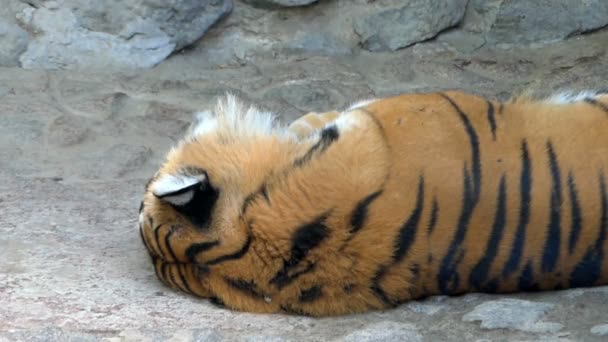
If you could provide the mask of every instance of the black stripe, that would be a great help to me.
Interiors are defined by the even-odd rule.
[[[265,200],[268,204],[270,204],[270,200],[268,192],[267,185],[265,184],[263,184],[260,190],[260,193],[261,195]]]
[[[160,279],[163,284],[167,286],[170,286],[166,280],[163,275],[163,271],[162,269],[164,264],[162,263],[161,259],[157,257],[153,257],[154,270],[156,275],[158,279]]]
[[[181,263],[177,265],[178,274],[185,290],[185,292],[192,293],[193,293],[190,287],[189,286],[184,274],[185,271],[181,269],[186,267],[186,265],[182,263]]]
[[[600,267],[601,263],[601,257],[595,248],[590,247],[582,258],[573,270],[570,276],[570,287],[585,287],[592,286],[599,279],[601,271]]]
[[[317,285],[308,289],[302,290],[299,296],[299,301],[304,303],[311,302],[312,302],[322,297],[323,293],[322,292],[322,287]]]
[[[231,287],[251,297],[258,299],[264,299],[265,295],[257,289],[257,285],[253,281],[249,281],[241,279],[234,279],[227,277],[223,278],[227,284]]]
[[[371,288],[375,295],[379,298],[386,304],[390,306],[396,305],[398,303],[389,298],[389,297],[382,288],[380,284],[389,268],[400,262],[404,258],[415,239],[417,229],[423,209],[424,201],[424,177],[420,175],[418,186],[415,206],[406,221],[401,227],[398,235],[394,244],[394,250],[391,262],[387,265],[381,266],[372,280]]]
[[[457,271],[458,263],[462,260],[464,253],[462,246],[466,233],[469,221],[472,216],[473,210],[477,203],[474,192],[474,188],[465,162],[464,171],[462,207],[456,230],[447,252],[441,263],[437,278],[439,287],[442,294],[450,294],[456,292],[460,284],[460,276]]]
[[[327,212],[313,221],[298,228],[293,235],[289,260],[284,261],[282,269],[278,271],[276,275],[269,282],[280,288],[285,286],[295,279],[296,274],[291,274],[291,272],[300,262],[304,260],[308,253],[314,248],[320,245],[323,240],[329,236],[329,228],[324,224],[328,216]],[[305,270],[297,273],[298,276],[311,270],[314,264],[310,263]]]
[[[597,100],[592,98],[585,98],[584,101],[589,104],[594,106],[599,109],[602,110],[608,114],[608,105]]]
[[[469,277],[469,282],[474,289],[483,290],[492,264],[499,250],[499,244],[502,239],[506,220],[507,200],[505,175],[502,175],[500,182],[498,192],[496,208],[492,230],[485,249],[485,254],[472,270]],[[486,291],[490,293],[494,291]]]
[[[244,214],[250,205],[258,194],[257,190],[256,192],[250,194],[244,199],[241,211],[241,214]]]
[[[435,197],[434,196],[432,203],[430,218],[427,230],[429,236],[432,234],[436,226],[438,220],[439,206],[437,201]]]
[[[185,285],[184,278],[181,273],[180,268],[180,264],[175,263],[171,264],[172,268],[169,271],[170,278],[174,287],[184,292],[189,292],[189,288],[186,283]],[[174,271],[175,269],[182,282],[183,286],[178,283],[174,275]]]
[[[582,218],[581,209],[578,197],[575,181],[571,171],[568,176],[568,182],[569,194],[571,205],[571,226],[569,240],[569,253],[572,254],[579,239],[582,227]]]
[[[338,140],[339,136],[339,131],[335,125],[331,125],[321,130],[319,141],[314,144],[306,153],[305,155],[300,158],[295,160],[293,164],[297,167],[300,167],[310,160],[315,153],[321,153],[325,151],[331,144]]]
[[[252,241],[252,236],[248,235],[245,243],[240,250],[239,250],[234,253],[218,257],[207,262],[206,261],[206,265],[216,265],[223,262],[227,261],[240,259],[242,257],[247,253],[251,245]]]
[[[496,128],[495,111],[494,106],[490,101],[486,101],[488,105],[487,113],[487,117],[490,127],[493,139],[494,140],[496,140]]]
[[[379,190],[369,195],[360,201],[356,206],[351,216],[351,224],[350,233],[353,234],[360,230],[366,222],[368,210],[369,205],[379,196],[382,194],[383,190]]]
[[[603,172],[600,172],[599,179],[601,214],[598,237],[595,242],[595,246],[591,246],[586,253],[581,261],[575,267],[570,276],[570,283],[571,287],[580,287],[593,286],[600,277],[602,270],[602,265],[604,257],[604,252],[603,248],[608,234],[608,192]]]
[[[387,266],[381,266],[373,277],[372,282],[371,289],[374,293],[385,305],[389,307],[395,307],[398,303],[389,298],[389,297],[379,283],[383,278],[387,271]]]
[[[407,220],[402,226],[394,246],[393,261],[393,265],[399,262],[404,258],[415,239],[418,225],[420,220],[424,202],[424,177],[420,176],[418,185],[416,203],[415,207]]]
[[[518,287],[519,291],[534,291],[538,290],[538,285],[535,283],[531,261],[528,261],[521,274],[518,281]]]
[[[562,199],[561,176],[559,164],[551,141],[547,141],[547,151],[549,159],[549,165],[552,181],[552,186],[550,200],[550,220],[548,225],[546,241],[544,248],[541,266],[542,272],[552,272],[555,268],[560,253],[561,227],[561,211]]]
[[[473,189],[473,202],[477,202],[480,193],[481,177],[481,172],[480,149],[478,136],[468,117],[451,98],[444,94],[439,94],[449,102],[458,114],[464,126],[470,142],[471,148],[472,171]]]
[[[286,313],[292,315],[308,316],[309,314],[305,312],[301,309],[300,308],[296,308],[289,304],[282,304],[284,305],[280,305],[280,309]]]
[[[209,302],[213,305],[219,308],[226,308],[226,306],[224,302],[221,298],[214,296],[213,297],[209,297]]]
[[[169,265],[169,264],[163,261],[162,264],[161,270],[162,276],[168,286],[173,287],[174,287],[174,285],[170,280],[169,282],[169,278],[167,275],[167,268]]]
[[[162,224],[158,224],[154,229],[154,234],[156,245],[158,248],[158,252],[161,258],[166,259],[163,249],[160,244],[160,240],[159,236],[160,228],[164,225]]]
[[[509,258],[502,271],[502,276],[506,278],[512,273],[519,268],[523,252],[526,233],[526,229],[530,219],[530,210],[532,182],[532,168],[527,143],[528,142],[524,139],[521,146],[521,158],[522,168],[520,178],[520,203],[518,223],[514,238],[513,244]]]
[[[244,214],[249,206],[258,196],[262,196],[266,201],[268,203],[270,203],[269,195],[268,192],[267,185],[265,182],[257,191],[248,195],[243,202],[241,213]]]
[[[186,249],[185,254],[186,258],[192,263],[197,263],[196,259],[198,255],[199,254],[219,245],[219,240],[214,240],[216,241],[211,241],[205,242],[195,243],[191,245]]]
[[[438,283],[441,293],[446,294],[452,293],[457,290],[460,284],[460,277],[457,271],[457,266],[462,259],[464,254],[462,247],[473,211],[477,204],[480,196],[481,174],[480,150],[478,136],[468,117],[453,100],[444,94],[439,94],[449,102],[458,114],[462,122],[468,136],[471,148],[472,170],[468,170],[466,160],[464,163],[463,178],[463,193],[461,214],[459,218],[458,223],[454,237],[451,242],[445,257],[442,259],[440,269],[438,273]]]
[[[139,212],[140,214],[143,210],[144,206],[144,202],[142,200],[139,207]]]
[[[166,248],[168,251],[168,252],[172,259],[170,260],[173,261],[177,261],[177,258],[170,244],[170,239],[174,232],[175,228],[174,226],[171,226],[169,230],[165,236],[164,240]]]

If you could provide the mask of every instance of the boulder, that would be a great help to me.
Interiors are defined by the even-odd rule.
[[[0,44],[0,66],[18,66],[19,56],[26,50],[29,38],[28,34],[15,23],[11,23],[7,21],[0,21],[0,40],[3,44]]]
[[[19,57],[27,47],[29,40],[29,34],[19,26],[14,14],[28,6],[15,2],[11,2],[6,6],[2,6],[0,9],[0,43],[0,67],[4,67],[19,66]]]
[[[454,26],[458,24],[464,16],[467,0],[411,0],[407,1],[393,1],[394,5],[386,6],[386,1],[381,5],[373,6],[371,11],[366,15],[354,19],[354,30],[360,37],[360,43],[363,48],[372,51],[394,51],[424,40],[432,38],[441,31]]]
[[[33,6],[23,9],[17,16],[21,26],[30,32],[35,32],[25,51],[19,59],[24,68],[59,69],[64,68],[146,68],[158,64],[174,51],[190,45],[198,39],[216,22],[232,10],[232,0],[113,0],[98,2],[83,0],[44,1],[40,6]]]
[[[290,7],[309,5],[318,1],[319,0],[245,0],[243,1],[256,6],[269,7],[277,6]]]
[[[471,0],[464,26],[475,31],[486,32],[486,40],[490,43],[523,44],[549,42],[562,40],[573,35],[597,29],[608,25],[608,1],[600,0],[575,1],[569,0],[539,0],[535,1],[523,0]]]

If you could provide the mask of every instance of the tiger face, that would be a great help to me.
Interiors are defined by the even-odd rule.
[[[291,166],[294,155],[305,154],[305,149],[314,141],[306,138],[324,122],[335,119],[335,111],[326,116],[312,113],[306,117],[311,120],[310,124],[287,129],[276,123],[272,115],[241,104],[233,97],[229,96],[217,104],[214,112],[198,113],[185,138],[167,154],[166,161],[154,176],[148,181],[139,214],[139,228],[143,242],[152,258],[157,275],[165,284],[189,293],[223,302],[213,291],[226,292],[213,286],[215,277],[223,282],[231,274],[230,263],[224,268],[224,262],[242,258],[255,266],[245,271],[261,270],[270,257],[250,252],[252,247],[251,219],[244,215],[246,208],[252,201],[255,194],[265,194],[267,184],[272,178]],[[263,308],[255,307],[255,311],[277,311],[275,307]],[[269,250],[276,247],[265,245],[257,248]]]

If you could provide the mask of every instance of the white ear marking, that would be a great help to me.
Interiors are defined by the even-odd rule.
[[[193,191],[192,187],[205,181],[207,176],[204,174],[192,175],[165,175],[152,184],[152,192],[156,197],[165,199],[173,204],[180,205],[188,202],[193,197]]]
[[[597,97],[603,93],[600,91],[586,90],[588,91],[573,92],[575,91],[566,91],[555,94],[549,97],[546,101],[555,104],[568,104],[577,102],[582,101],[588,98],[592,99]]]
[[[185,192],[180,193],[175,195],[168,195],[161,197],[161,199],[174,205],[178,206],[182,206],[186,204],[190,201],[191,201],[194,195],[194,191],[196,191],[192,188],[187,188],[189,189]]]
[[[349,106],[346,112],[354,110],[360,108],[365,107],[377,101],[377,99],[373,98],[371,99],[370,99],[359,101]]]

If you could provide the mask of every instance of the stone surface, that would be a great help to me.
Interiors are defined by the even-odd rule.
[[[487,45],[467,52],[446,47],[445,42],[431,41],[392,53],[358,53],[350,55],[320,56],[283,53],[264,55],[227,64],[209,62],[206,42],[190,50],[175,55],[151,69],[135,71],[58,70],[54,71],[0,68],[0,341],[335,341],[372,339],[396,340],[404,336],[423,341],[581,341],[604,342],[606,337],[591,333],[592,326],[605,324],[608,287],[524,294],[435,297],[401,305],[395,309],[348,316],[318,319],[297,316],[248,314],[217,308],[206,301],[168,289],[157,279],[136,229],[137,209],[147,181],[191,119],[194,111],[208,108],[219,95],[228,90],[280,114],[281,120],[289,121],[306,111],[345,107],[355,101],[368,97],[456,88],[502,100],[523,92],[547,93],[562,89],[605,88],[608,78],[607,29],[573,39],[537,48],[517,47],[499,50]],[[537,323],[551,322],[565,326],[560,331],[546,330],[486,329],[476,322],[462,322],[462,317],[486,302],[513,299],[553,305]],[[333,6],[334,1],[328,0],[311,7]],[[504,318],[511,321],[522,313],[515,311]],[[266,12],[248,9],[248,16]],[[482,319],[495,320],[496,314],[490,313]],[[306,11],[304,7],[284,11]]]
[[[360,43],[366,50],[375,51],[396,50],[433,37],[443,30],[458,24],[464,16],[467,0],[411,0],[404,3],[400,1],[395,1],[393,6],[381,6],[372,13],[362,18],[357,18],[354,24],[354,29],[361,37]]]
[[[314,3],[319,0],[245,0],[245,2],[250,3],[254,5],[261,6],[283,6],[287,7],[300,6],[309,5]]]
[[[43,2],[40,7],[29,7],[16,14],[22,26],[34,34],[25,51],[19,58],[21,65],[28,69],[38,68],[47,69],[82,68],[146,68],[154,66],[171,54],[174,50],[183,48],[197,40],[217,21],[232,10],[232,0],[178,1],[180,0],[164,1],[159,0],[94,2],[83,0],[60,0],[56,1]]]
[[[0,19],[0,40],[3,44],[0,44],[0,66],[18,66],[19,56],[26,50],[29,39],[27,32],[25,31],[15,23],[8,22],[8,20],[4,21]]]
[[[422,335],[419,334],[415,326],[411,324],[386,321],[384,322],[368,325],[361,329],[355,331],[338,340],[338,341],[349,342],[400,342],[404,341],[413,342],[418,342],[422,341]]]
[[[602,325],[597,325],[591,328],[590,332],[595,335],[600,336],[608,336],[608,324],[600,324]]]
[[[502,0],[471,0],[464,26],[473,30],[487,32],[486,37],[489,43],[510,44],[535,43],[561,40],[573,35],[592,30],[608,25],[608,2],[601,0],[578,1],[562,0],[541,0],[537,1],[519,0],[508,1]]]
[[[150,68],[178,52],[193,50],[208,65],[232,66],[253,63],[258,59],[281,58],[298,54],[303,57],[320,56],[350,56],[367,50],[375,52],[393,52],[414,45],[413,51],[435,52],[426,49],[427,43],[437,37],[443,44],[442,51],[470,53],[486,45],[507,48],[514,44],[547,44],[608,25],[608,2],[601,0],[574,1],[568,0],[513,1],[497,0],[220,0],[119,0],[100,1],[80,0],[33,1],[15,0],[0,9],[0,66],[20,65],[28,69],[117,69]]]
[[[552,304],[527,301],[515,299],[502,299],[500,300],[486,302],[480,305],[476,306],[474,310],[463,316],[463,321],[468,322],[477,321],[481,321],[481,327],[487,329],[497,329],[504,328],[524,331],[541,333],[545,332],[556,332],[562,329],[563,325],[558,323],[544,322],[539,321],[555,306]]]

